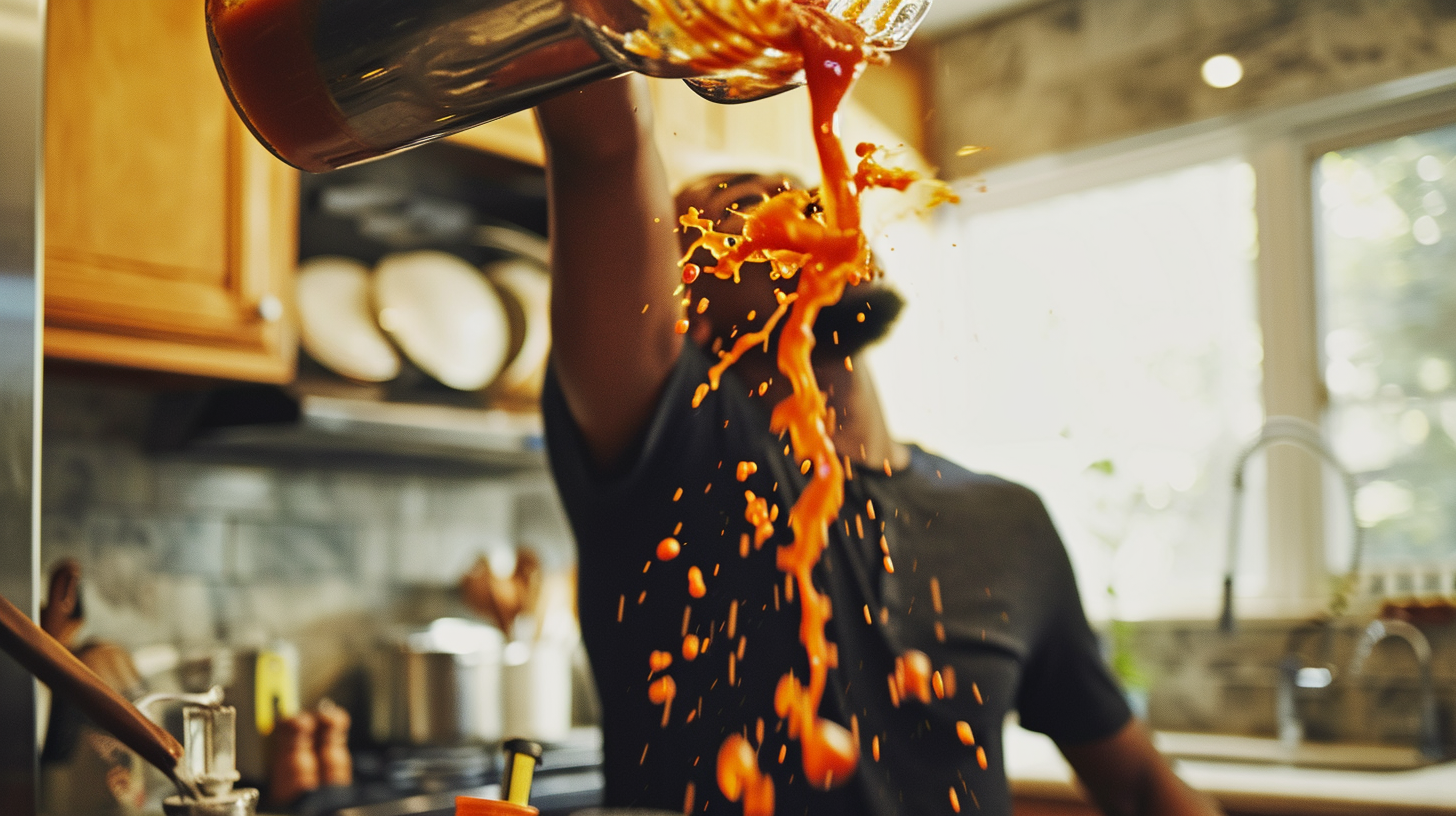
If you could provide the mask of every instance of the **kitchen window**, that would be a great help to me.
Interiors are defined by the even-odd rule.
[[[1077,566],[1086,597],[1096,612],[1120,617],[1143,618],[1218,589],[1230,480],[1226,477],[1241,446],[1263,424],[1253,263],[1256,255],[1253,171],[1246,162],[1230,158],[972,216],[955,225],[958,318],[936,316],[943,348],[960,350],[946,365],[950,377],[967,385],[962,394],[922,406],[919,429],[900,428],[961,463],[1035,487],[1052,512]],[[1261,585],[1260,558],[1244,558],[1249,586]],[[912,386],[886,389],[891,416]],[[916,321],[925,293],[916,292],[907,319]]]
[[[1199,124],[997,169],[959,186],[966,203],[937,216],[933,251],[889,271],[911,301],[902,326],[873,359],[893,428],[972,468],[1019,480],[1041,493],[1069,546],[1091,614],[1126,619],[1216,617],[1228,537],[1233,462],[1267,416],[1291,415],[1315,422],[1356,477],[1355,506],[1365,541],[1360,604],[1399,594],[1456,593],[1450,570],[1456,554],[1456,334],[1456,283],[1450,272],[1456,229],[1456,100],[1456,71],[1446,70],[1276,111]],[[1327,608],[1331,579],[1347,570],[1354,536],[1339,476],[1298,449],[1275,447],[1252,458],[1247,472],[1236,585],[1241,616],[1304,616]]]
[[[1456,211],[1456,124],[1324,153],[1314,164],[1316,270],[1320,310],[1319,334],[1324,385],[1329,395],[1326,425],[1335,450],[1360,481],[1354,507],[1365,530],[1365,560],[1374,568],[1418,567],[1456,557],[1456,381]],[[1436,587],[1407,587],[1404,591],[1444,589],[1439,571],[1432,570]]]

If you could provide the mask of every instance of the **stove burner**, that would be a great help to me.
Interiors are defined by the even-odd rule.
[[[481,746],[428,747],[391,748],[385,761],[384,775],[391,787],[403,791],[416,791],[430,793],[480,786],[495,776],[496,769],[494,755]]]

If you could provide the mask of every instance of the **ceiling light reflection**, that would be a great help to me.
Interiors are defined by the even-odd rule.
[[[1241,62],[1230,54],[1220,54],[1208,58],[1202,65],[1201,72],[1203,80],[1209,85],[1215,88],[1228,88],[1238,83],[1243,78],[1243,68]]]

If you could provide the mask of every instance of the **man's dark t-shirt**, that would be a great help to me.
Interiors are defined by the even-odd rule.
[[[719,793],[715,777],[717,749],[730,732],[745,733],[758,750],[760,768],[774,777],[778,814],[950,814],[953,788],[964,812],[1011,813],[1000,738],[1006,712],[1018,709],[1021,723],[1067,745],[1094,741],[1113,735],[1131,716],[1097,651],[1064,549],[1037,495],[1017,484],[970,472],[913,446],[909,468],[895,473],[856,467],[846,485],[846,501],[814,579],[834,604],[827,635],[837,645],[839,668],[832,671],[820,714],[858,731],[862,760],[853,780],[825,794],[804,782],[798,747],[773,711],[773,691],[786,670],[806,679],[808,665],[798,638],[799,610],[775,564],[775,548],[787,540],[787,514],[805,481],[767,425],[770,406],[730,371],[696,410],[690,400],[710,364],[703,351],[688,343],[631,460],[609,475],[593,467],[555,379],[549,376],[543,402],[551,466],[578,542],[580,623],[602,701],[607,805],[657,808],[728,814],[742,812]],[[956,693],[926,705],[914,699],[892,705],[889,680],[895,657],[910,649],[925,651],[936,669],[953,668]],[[746,490],[779,505],[775,536],[741,557],[741,537],[754,531],[745,518]],[[676,694],[663,727],[663,707],[649,701],[649,654],[657,649],[671,654]],[[683,543],[677,559],[658,561],[655,547],[667,535]],[[705,640],[705,651],[690,662],[682,655],[685,632]],[[701,569],[708,592],[696,600],[688,592],[688,570]],[[759,466],[745,483],[735,477],[740,460]],[[957,734],[957,721],[969,724],[975,744],[965,746]],[[934,609],[930,579],[939,579],[941,610]],[[881,547],[882,535],[895,571],[887,573]]]

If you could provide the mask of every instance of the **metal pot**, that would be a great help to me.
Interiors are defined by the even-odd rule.
[[[501,665],[504,639],[499,629],[459,618],[442,618],[431,623],[427,628],[398,637],[382,645],[376,655],[372,675],[372,729],[374,738],[382,743],[421,745],[450,745],[498,742],[502,735]]]

